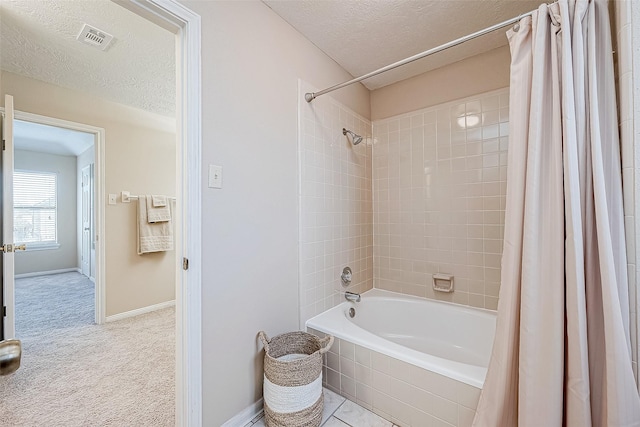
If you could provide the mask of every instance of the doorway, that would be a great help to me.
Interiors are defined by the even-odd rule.
[[[143,17],[170,29],[176,34],[178,83],[177,121],[178,125],[177,168],[179,180],[176,194],[178,201],[176,215],[181,225],[177,233],[176,259],[181,267],[188,257],[190,268],[177,270],[176,309],[177,331],[176,350],[176,421],[178,425],[190,425],[197,426],[201,424],[201,327],[200,323],[201,261],[201,209],[200,205],[201,191],[200,175],[201,167],[200,155],[201,145],[200,30],[200,17],[175,0],[132,0],[119,3]],[[96,198],[100,198],[99,187],[96,181]],[[97,248],[104,244],[104,240],[99,238]],[[100,236],[105,236],[104,229],[97,231]],[[102,201],[106,195],[102,187]],[[104,271],[97,274],[97,280]],[[96,169],[96,179],[100,175]]]
[[[162,417],[161,426],[174,419],[174,379],[175,353],[173,349],[175,320],[172,307],[137,316],[140,312],[134,312],[104,325],[90,325],[67,322],[82,310],[72,309],[72,315],[63,313],[69,306],[57,299],[62,293],[53,291],[43,308],[47,310],[53,306],[58,317],[68,323],[47,322],[58,328],[48,334],[41,328],[34,332],[11,334],[24,341],[23,367],[7,381],[4,391],[14,391],[1,397],[8,406],[16,408],[8,419],[10,424],[21,425],[28,419],[56,424],[58,420],[42,410],[41,402],[51,401],[54,395],[61,395],[57,404],[65,409],[75,406],[101,408],[91,419],[97,426],[111,419],[122,419],[140,425],[149,425],[149,417]],[[87,187],[87,175],[91,175],[84,165],[94,163],[96,170],[94,176],[96,190],[97,212],[101,212],[96,228],[104,230],[97,233],[97,259],[104,261],[110,238],[117,245],[120,238],[130,262],[144,268],[157,261],[167,261],[171,268],[176,251],[168,251],[151,258],[136,254],[135,243],[136,217],[136,203],[126,203],[116,197],[116,204],[107,204],[103,185],[106,172],[103,140],[107,130],[117,137],[117,129],[112,126],[104,131],[93,129],[97,141],[95,153],[88,156],[87,162],[79,161],[83,156],[73,157],[74,171],[79,171],[80,183],[78,193],[82,197],[82,187]],[[128,172],[142,170],[148,178],[153,172],[169,176],[171,186],[175,188],[175,175],[166,167],[150,169],[138,160],[139,169],[123,170],[126,166],[111,163],[112,170],[121,176]],[[160,406],[152,411],[138,411],[130,406],[132,401],[118,398],[112,391],[119,387],[138,396],[136,405],[143,407]],[[48,277],[49,282],[35,292],[51,291],[52,286],[76,284],[66,273]],[[131,188],[141,198],[141,192],[155,184],[139,178],[123,180],[140,186]],[[165,153],[156,148],[155,153],[164,153],[168,164],[175,164],[174,135],[168,135],[172,141]],[[44,384],[54,374],[61,379],[55,387],[25,387],[25,382],[30,379],[32,384]],[[28,117],[30,122],[47,122],[50,126],[55,119],[17,112],[17,119]],[[103,265],[96,265],[97,288],[105,291],[104,271]],[[175,295],[175,266],[166,277],[171,284],[170,297]],[[142,129],[126,126],[122,134],[142,135]],[[20,294],[16,292],[15,316],[20,326]],[[61,127],[82,129],[81,125],[68,122],[55,122]],[[138,390],[141,384],[158,384],[153,390]],[[16,94],[33,87],[13,84]],[[64,191],[59,182],[53,185],[61,195]],[[53,175],[62,176],[61,168],[56,166]],[[75,417],[68,425],[81,425],[80,421]],[[105,233],[109,217],[112,221],[109,234]],[[62,216],[57,212],[48,214],[47,219]],[[102,104],[94,99],[93,108],[98,110]],[[50,244],[64,246],[64,242],[53,240]],[[37,109],[38,105],[24,103],[25,107]],[[129,158],[139,159],[141,155],[134,152]],[[80,389],[82,394],[74,397],[72,391]],[[29,392],[28,399],[20,394],[21,390]],[[46,88],[44,84],[38,92],[47,94]],[[77,216],[83,226],[83,219],[80,211]],[[15,148],[7,138],[7,148]],[[109,143],[117,147],[114,136]],[[132,263],[128,268],[130,276],[134,267]],[[56,163],[49,159],[45,163],[51,165]],[[148,138],[155,143],[160,138]],[[34,181],[36,177],[32,176],[27,181]],[[102,214],[108,210],[110,217]],[[78,229],[78,237],[84,234]],[[30,404],[18,404],[27,400]],[[117,269],[123,265],[112,265]],[[119,218],[125,219],[118,225]],[[63,88],[55,88],[59,93]]]
[[[84,323],[103,323],[105,310],[103,262],[104,246],[97,245],[96,238],[104,221],[103,210],[98,206],[104,192],[104,145],[104,129],[88,125],[20,111],[16,111],[14,126],[14,243],[25,244],[26,250],[15,254],[16,304],[16,321],[19,326],[21,317],[29,313],[37,317],[37,310],[21,310],[21,287],[30,300],[39,295],[41,299],[60,299],[60,308],[51,313],[55,305],[50,303],[44,311],[56,317],[74,318],[74,313],[90,314]],[[38,324],[38,318],[24,319],[29,324]],[[52,329],[58,323],[49,319],[48,323]],[[58,291],[54,286],[55,282],[62,286]],[[32,306],[37,300],[31,300],[27,305]]]
[[[95,165],[95,152],[96,134],[85,131],[87,126],[58,122],[52,118],[32,115],[28,120],[15,119],[14,123],[13,226],[13,242],[24,250],[15,252],[15,302],[16,336],[29,336],[33,333],[47,333],[62,328],[76,327],[97,322],[96,308],[103,304],[96,289],[96,265],[90,261],[92,252],[95,260],[95,240],[91,238],[95,222],[94,214],[97,210],[91,197],[94,192],[91,172]],[[18,117],[25,117],[18,112]]]

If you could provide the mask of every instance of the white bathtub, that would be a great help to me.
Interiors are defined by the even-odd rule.
[[[482,389],[494,340],[496,314],[490,310],[479,309],[376,289],[362,293],[362,301],[357,303],[345,302],[308,320],[305,327],[326,333],[369,349]],[[348,313],[352,306],[356,311],[355,317],[351,319]]]
[[[376,289],[363,293],[361,303],[345,302],[308,320],[305,325],[308,331],[319,335],[330,334],[336,337],[334,345],[326,355],[323,373],[323,384],[330,389],[356,402],[398,425],[408,427],[441,426],[469,427],[472,423],[480,393],[484,382],[493,342],[495,327],[495,312],[425,299]],[[354,308],[356,312],[354,319],[349,316],[349,308]]]

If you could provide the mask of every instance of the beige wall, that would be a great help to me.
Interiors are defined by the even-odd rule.
[[[16,110],[87,124],[104,128],[106,133],[105,150],[105,167],[106,193],[119,193],[123,190],[129,190],[133,194],[166,194],[175,197],[175,125],[173,120],[130,107],[96,98],[85,94],[5,72],[2,72],[2,94],[12,94]],[[106,316],[112,315],[172,300],[175,294],[175,275],[174,252],[137,256],[135,241],[135,204],[106,205]],[[72,246],[76,247],[75,235]],[[74,225],[76,212],[74,207]]]
[[[202,288],[203,426],[218,426],[262,397],[262,352],[256,338],[257,332],[264,329],[270,336],[298,329],[298,186],[297,147],[298,79],[302,79],[317,87],[325,87],[352,77],[260,1],[185,1],[186,5],[202,17],[203,171],[212,163],[224,166],[224,189],[208,189],[203,173],[203,284]],[[339,101],[365,118],[369,118],[369,94],[363,86],[355,85],[334,94]]]
[[[121,312],[173,300],[175,296],[176,252],[172,251],[137,255],[136,242],[136,222],[137,202],[121,203],[118,196],[118,205],[107,205],[107,282],[111,290],[107,294],[108,303],[110,292],[118,298],[118,305],[111,309],[107,308],[107,316]],[[128,126],[124,133],[115,136],[113,131],[107,130],[107,146],[114,136],[122,140],[123,145],[115,149],[107,150],[106,158],[107,170],[107,181],[106,192],[119,194],[124,189],[135,195],[144,194],[161,194],[176,197],[176,160],[175,133],[158,131],[154,129]],[[120,299],[125,295],[129,299]]]
[[[509,86],[510,54],[508,46],[498,48],[399,82],[376,90],[371,92],[371,120],[377,120],[390,117],[485,92]]]
[[[21,252],[16,252],[15,261],[15,270],[16,274],[50,271],[78,267],[76,247],[76,160],[76,156],[64,156],[28,151],[16,150],[14,155],[15,169],[22,170],[57,173],[57,239],[60,246],[56,249],[36,250]]]

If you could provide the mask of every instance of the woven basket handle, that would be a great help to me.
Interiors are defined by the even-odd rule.
[[[334,336],[328,336],[321,339],[320,340],[320,344],[324,346],[319,350],[320,354],[323,354],[329,351],[329,350],[333,344],[334,340]]]
[[[265,351],[268,352],[269,350],[269,341],[270,341],[267,335],[264,331],[260,331],[258,335],[263,344]]]

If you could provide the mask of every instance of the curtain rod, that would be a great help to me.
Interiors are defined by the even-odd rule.
[[[407,64],[445,50],[489,33],[501,28],[515,23],[525,17],[531,15],[538,10],[526,13],[489,27],[438,46],[404,59],[383,67],[348,81],[330,87],[317,92],[306,93],[304,97],[307,102],[310,102],[319,96],[323,95],[380,74]]]

